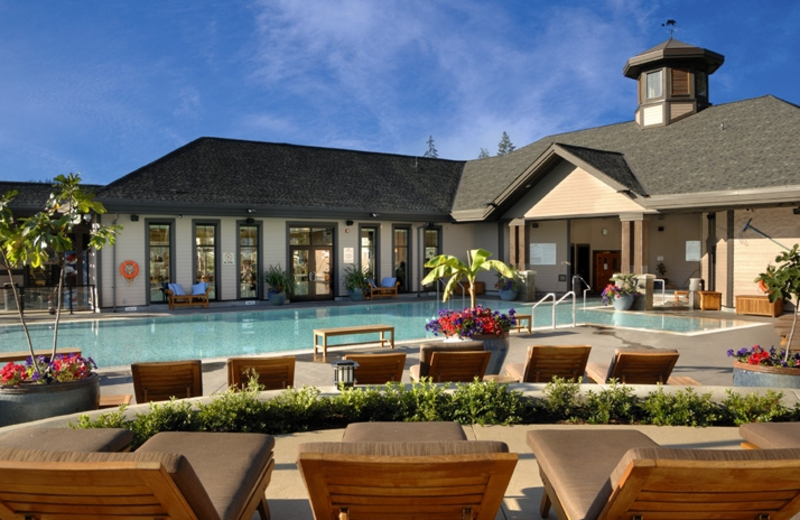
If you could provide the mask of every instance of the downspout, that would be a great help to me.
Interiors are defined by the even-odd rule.
[[[117,263],[116,258],[116,244],[112,246],[112,295],[113,301],[112,312],[116,313],[116,275],[115,271]],[[116,225],[118,221],[119,217],[119,213],[117,213],[114,220],[112,221],[112,225]]]

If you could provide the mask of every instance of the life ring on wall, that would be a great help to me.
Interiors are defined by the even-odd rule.
[[[121,263],[120,267],[120,271],[121,275],[129,281],[133,280],[139,273],[139,267],[136,261],[128,260]]]

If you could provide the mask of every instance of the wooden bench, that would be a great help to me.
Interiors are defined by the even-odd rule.
[[[196,294],[175,295],[171,289],[165,289],[167,296],[169,309],[173,310],[177,307],[200,306],[205,308],[209,308],[209,294],[212,288],[209,286],[204,294],[194,295]]]
[[[739,314],[758,315],[776,317],[783,313],[783,302],[779,299],[774,302],[770,302],[768,296],[764,295],[737,295],[735,298],[735,313]]]
[[[328,342],[328,338],[336,336],[372,334],[380,333],[380,344],[382,348],[386,342],[394,349],[395,345],[395,330],[394,326],[384,325],[373,325],[342,327],[319,329],[314,329],[314,358],[316,359],[319,345],[322,347],[322,360],[326,361]],[[375,341],[361,341],[335,345],[336,347],[372,343]],[[386,339],[386,333],[390,333],[390,339]]]
[[[17,361],[24,361],[30,356],[30,352],[26,350],[22,351],[0,353],[0,363],[6,364],[5,363]],[[61,354],[66,355],[72,355],[74,354],[81,355],[82,352],[80,348],[69,348],[59,347],[57,350],[57,355]],[[33,351],[36,357],[42,356],[49,357],[52,352],[52,349],[41,349]]]
[[[517,332],[521,332],[523,326],[522,323],[523,321],[527,323],[527,330],[530,335],[532,332],[532,318],[531,314],[522,314],[516,313],[514,317],[516,321],[516,328]]]

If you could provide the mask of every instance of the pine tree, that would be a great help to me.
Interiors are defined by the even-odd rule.
[[[483,148],[480,149],[480,155],[479,153],[478,159],[482,159],[490,157],[490,155],[487,149]]]
[[[498,145],[498,150],[497,154],[498,156],[502,155],[506,155],[514,151],[516,147],[512,143],[507,133],[504,130],[501,140]]]
[[[428,150],[423,154],[423,157],[432,158],[438,158],[438,151],[436,150],[433,138],[431,134],[427,142],[428,146]]]

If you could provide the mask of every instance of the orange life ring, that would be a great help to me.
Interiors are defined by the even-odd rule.
[[[139,273],[139,267],[136,261],[128,260],[121,263],[120,268],[120,272],[125,279],[131,280],[135,278]]]

